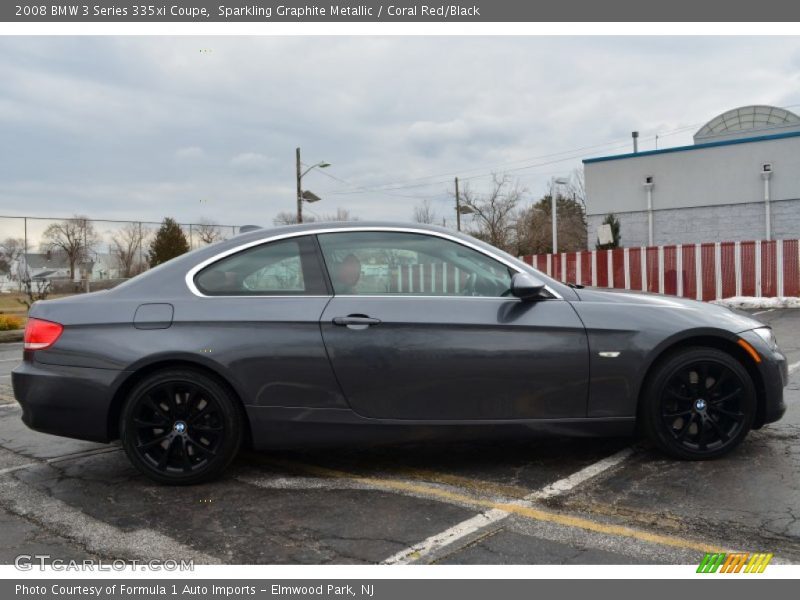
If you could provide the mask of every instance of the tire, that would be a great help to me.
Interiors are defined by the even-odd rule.
[[[190,485],[209,481],[218,478],[235,457],[242,443],[244,418],[238,401],[227,388],[216,379],[200,371],[186,368],[177,368],[157,372],[140,381],[129,393],[121,414],[119,428],[122,445],[131,463],[147,477],[159,483],[173,485]]]
[[[673,457],[686,460],[705,460],[723,456],[738,446],[752,428],[757,406],[756,390],[751,377],[742,364],[728,353],[712,348],[692,347],[670,354],[659,362],[644,386],[640,416],[645,434],[660,450]]]

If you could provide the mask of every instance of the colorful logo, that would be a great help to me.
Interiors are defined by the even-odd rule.
[[[773,557],[773,553],[733,553],[729,554],[723,553],[707,553],[697,568],[697,573],[763,573],[769,563]]]

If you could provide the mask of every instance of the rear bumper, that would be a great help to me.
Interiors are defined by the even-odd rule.
[[[102,442],[110,442],[108,420],[114,385],[121,373],[115,370],[46,365],[26,361],[12,371],[12,384],[15,396],[23,411],[22,420],[31,429],[46,433],[79,439]]]

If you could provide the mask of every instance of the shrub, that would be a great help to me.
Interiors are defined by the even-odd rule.
[[[23,328],[23,319],[20,317],[10,315],[0,314],[0,331],[5,331],[21,329]]]

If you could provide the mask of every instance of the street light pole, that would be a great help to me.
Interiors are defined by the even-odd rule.
[[[552,235],[552,254],[558,254],[557,220],[557,206],[558,186],[567,184],[568,180],[562,177],[554,179],[553,188],[551,196]]]
[[[298,224],[303,223],[302,210],[302,196],[301,181],[302,177],[301,170],[301,157],[299,146],[296,150],[296,189],[297,211],[297,220]]]
[[[461,232],[461,212],[459,190],[459,184],[458,177],[455,177],[455,195],[456,203],[457,225],[457,231]]]
[[[306,191],[306,195],[305,199],[302,189],[302,178],[313,169],[318,168],[326,168],[332,165],[325,160],[310,166],[304,171],[301,170],[302,166],[299,146],[296,150],[296,183],[297,205],[297,220],[298,224],[303,223],[302,208],[302,203],[304,199],[309,202],[315,202],[321,199],[309,191]]]

